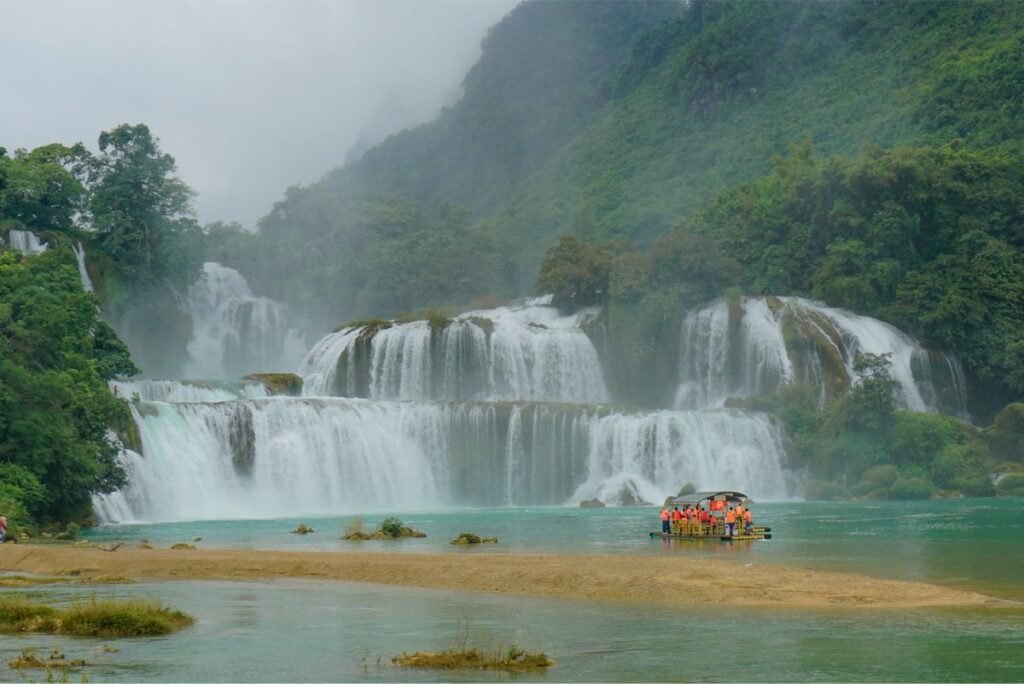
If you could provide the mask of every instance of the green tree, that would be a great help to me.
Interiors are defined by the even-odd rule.
[[[553,305],[567,311],[572,311],[604,301],[608,292],[612,261],[607,249],[586,243],[572,236],[564,236],[550,248],[542,261],[535,287],[536,294],[553,294]]]
[[[115,375],[137,373],[123,344],[98,316],[97,298],[82,290],[71,249],[58,246],[40,255],[22,258],[13,252],[0,252],[0,495],[18,499],[28,515],[40,521],[81,519],[90,512],[90,495],[111,490],[124,483],[124,475],[116,460],[117,449],[108,439],[108,428],[127,433],[132,423],[127,403],[112,396],[105,383]]]
[[[94,229],[99,233],[101,246],[114,260],[119,271],[133,287],[143,289],[166,282],[188,284],[198,275],[199,257],[193,243],[198,237],[199,229],[193,217],[192,202],[193,192],[175,175],[176,165],[173,157],[161,151],[158,143],[145,124],[124,124],[99,135],[99,154],[93,158],[89,166],[91,193],[88,207]]]
[[[68,231],[74,227],[76,215],[82,208],[87,191],[82,181],[85,167],[91,157],[82,144],[67,146],[55,143],[31,150],[17,150],[12,158],[7,157],[5,151],[0,152],[0,218],[10,227],[35,230],[56,231]]]

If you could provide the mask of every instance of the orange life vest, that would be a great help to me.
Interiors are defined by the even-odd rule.
[[[735,523],[736,517],[735,511],[731,510],[726,512],[725,523]]]
[[[670,518],[670,514],[668,510],[668,509],[663,508],[660,514],[660,519],[663,521],[668,521]]]

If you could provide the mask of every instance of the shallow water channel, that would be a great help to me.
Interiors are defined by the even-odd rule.
[[[33,635],[0,637],[0,658],[5,664],[23,648],[60,649],[70,658],[86,658],[89,681],[419,681],[508,679],[501,674],[413,671],[392,667],[390,657],[403,651],[443,649],[464,632],[471,643],[487,647],[515,645],[547,652],[557,663],[549,672],[516,679],[556,681],[806,681],[1024,681],[1024,608],[1018,606],[894,611],[851,609],[825,611],[643,606],[307,580],[144,582],[128,585],[43,587],[26,592],[53,602],[108,596],[158,598],[197,617],[196,625],[170,637],[110,640]],[[754,506],[777,538],[750,544],[666,544],[643,537],[654,524],[653,509],[532,509],[408,513],[400,517],[429,533],[427,539],[357,546],[336,539],[350,518],[306,520],[318,531],[304,537],[289,534],[296,520],[179,523],[98,529],[89,533],[97,540],[146,538],[157,547],[202,536],[199,546],[437,551],[453,551],[446,542],[464,528],[502,538],[498,547],[461,550],[468,553],[545,552],[707,555],[748,563],[773,562],[937,582],[1013,600],[1024,598],[1024,501],[1005,499],[907,503],[767,504]],[[4,680],[42,681],[44,673],[0,668]],[[118,652],[101,652],[103,644],[117,647]]]

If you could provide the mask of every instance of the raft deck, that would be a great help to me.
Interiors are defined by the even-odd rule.
[[[750,533],[742,533],[730,536],[717,534],[703,535],[697,535],[657,532],[650,532],[650,538],[673,539],[699,541],[724,541],[728,542],[735,541],[769,540],[772,538],[769,528],[756,528]]]

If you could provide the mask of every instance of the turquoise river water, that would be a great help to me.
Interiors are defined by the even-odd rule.
[[[352,517],[293,520],[214,521],[98,528],[87,535],[97,541],[146,539],[156,547],[200,537],[199,547],[489,553],[661,554],[684,557],[719,557],[746,563],[778,563],[930,582],[976,590],[1007,601],[972,609],[864,610],[788,610],[648,606],[381,586],[330,581],[144,582],[130,585],[45,587],[26,592],[56,603],[94,596],[153,597],[195,615],[197,625],[169,637],[126,640],[71,639],[37,635],[0,638],[0,658],[4,663],[25,648],[60,649],[70,658],[86,658],[89,681],[423,681],[508,679],[500,674],[408,671],[390,665],[390,656],[403,651],[444,649],[462,632],[478,645],[512,644],[546,651],[557,663],[548,673],[515,677],[531,681],[1024,681],[1024,578],[1024,499],[966,499],[928,502],[780,503],[754,505],[757,520],[773,528],[773,540],[753,543],[664,543],[645,536],[657,526],[655,508],[586,509],[546,508],[401,513],[401,519],[428,534],[427,539],[357,543],[338,540]],[[446,542],[463,530],[500,537],[499,545],[458,550]],[[16,681],[41,680],[40,673],[3,669],[0,678]],[[301,521],[317,530],[303,537],[289,533]],[[381,517],[366,517],[365,526],[374,527]],[[102,653],[105,643],[121,650]]]

